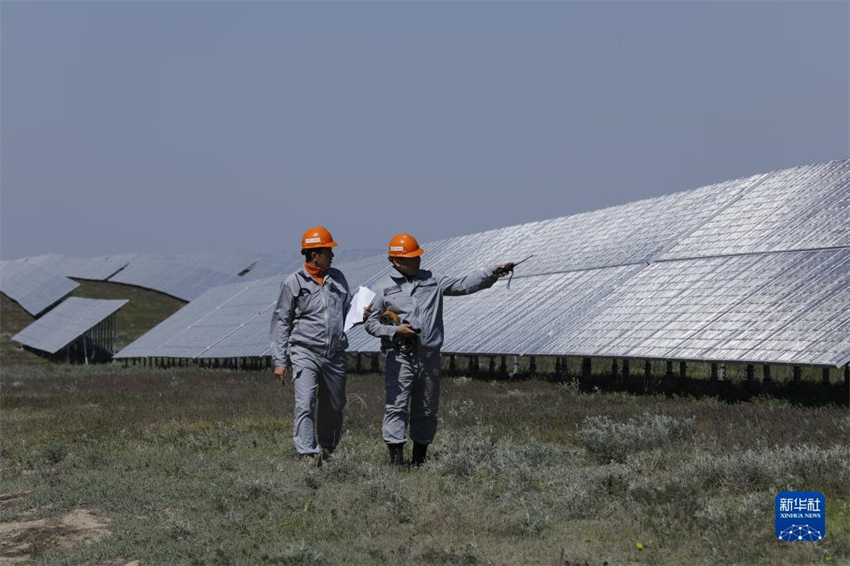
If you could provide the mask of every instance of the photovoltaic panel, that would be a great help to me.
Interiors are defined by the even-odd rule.
[[[242,276],[244,280],[251,280],[262,279],[272,277],[277,277],[281,279],[290,273],[296,270],[303,264],[304,256],[297,251],[285,253],[265,253],[257,254],[257,260],[248,273]]]
[[[345,277],[350,289],[353,294],[357,292],[359,286],[369,286],[389,273],[391,265],[387,259],[387,256],[383,254],[355,261],[338,264],[333,265],[342,272]]]
[[[186,267],[191,267],[215,271],[235,276],[251,268],[259,259],[259,254],[253,254],[233,252],[204,252],[202,253],[194,253],[172,254],[164,256],[165,260],[177,263]]]
[[[217,358],[253,355],[260,356],[270,352],[270,332],[272,313],[279,296],[281,281],[276,278],[268,278],[259,281],[249,289],[235,297],[216,311],[215,316],[206,317],[198,327],[217,337],[204,345],[196,356],[202,358]]]
[[[474,353],[481,351],[491,353],[524,355],[536,346],[542,338],[552,335],[579,316],[590,306],[612,291],[619,283],[641,270],[645,265],[632,265],[513,279],[510,290],[503,279],[490,289],[468,296],[446,297],[444,307],[446,330],[444,350],[453,353]]]
[[[848,249],[810,252],[793,252],[709,258],[654,263],[624,282],[608,295],[586,311],[584,315],[530,352],[536,354],[732,361],[797,362],[805,355],[808,363],[837,366],[847,345],[848,335],[837,335],[823,343],[825,356],[816,354],[811,339],[805,339],[796,328],[835,326],[834,316],[848,302]]]
[[[684,238],[662,257],[668,259],[790,250],[798,250],[850,246],[850,161],[845,160],[793,168],[773,173],[726,209],[720,212],[695,232]]]
[[[423,267],[441,275],[462,275],[479,268],[536,254],[534,259],[518,268],[509,291],[503,279],[492,289],[464,297],[445,298],[445,353],[628,357],[835,365],[849,362],[848,338],[850,305],[847,256],[848,232],[842,221],[848,210],[848,160],[769,173],[583,214],[505,228],[424,244]],[[251,301],[212,315],[188,334],[169,339],[169,347],[196,356],[199,343],[208,358],[267,355],[270,311],[257,315]],[[391,268],[383,253],[355,261],[333,263],[345,274],[353,293],[385,276]],[[377,352],[380,343],[358,326],[349,332],[350,351]],[[146,356],[178,355],[159,347]],[[275,287],[285,273],[275,273]],[[276,287],[267,302],[277,299]],[[755,226],[745,226],[749,214]]]
[[[163,353],[158,353],[167,342],[186,330],[237,294],[257,283],[252,281],[212,288],[183,307],[171,316],[116,354],[115,358],[126,358],[156,356],[168,356]],[[192,357],[197,349],[190,346],[188,350],[175,357]]]
[[[135,254],[120,254],[122,255],[105,256],[89,258],[58,255],[45,255],[35,256],[14,260],[15,263],[22,263],[43,268],[56,274],[77,279],[98,280],[102,281],[107,279],[129,263]]]
[[[242,327],[252,324],[265,325],[264,347],[255,338],[239,344],[243,352],[253,352],[258,347],[269,348],[271,317],[271,311],[278,298],[280,282],[276,277],[212,288],[117,354],[115,358],[149,357],[153,356],[187,358],[204,357],[229,357],[216,354],[215,348],[220,342],[222,348],[232,346],[232,339],[227,340]],[[237,356],[262,355],[258,354],[241,353]]]
[[[49,271],[62,275],[65,275],[56,267],[66,260],[68,256],[56,254],[44,254],[42,255],[32,256],[14,260],[16,262],[26,263],[30,265],[40,267]]]
[[[129,301],[123,300],[100,300],[70,297],[39,319],[14,336],[12,340],[27,346],[53,354],[59,351],[111,315]]]
[[[689,234],[744,194],[751,187],[763,180],[764,174],[581,214],[504,228],[424,245],[423,266],[436,273],[457,275],[477,267],[489,267],[505,261],[517,261],[534,254],[534,258],[519,268],[516,275],[524,276],[649,262],[675,244],[679,238]]]
[[[62,274],[69,277],[88,280],[105,281],[129,264],[136,254],[118,254],[120,255],[105,256],[90,258],[76,258],[68,257],[56,267]]]
[[[25,262],[13,261],[0,263],[0,290],[23,307],[26,311],[35,316],[63,298],[80,285],[72,280],[48,270]]]
[[[213,287],[239,282],[238,276],[228,274],[204,268],[187,266],[159,256],[140,254],[122,270],[108,280],[112,282],[122,283],[155,290],[185,300],[191,300],[199,296],[207,290]]]

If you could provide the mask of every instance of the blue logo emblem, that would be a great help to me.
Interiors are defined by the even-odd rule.
[[[787,491],[778,493],[775,499],[775,535],[779,540],[787,542],[818,541],[823,539],[826,535],[826,501],[822,492],[800,491]]]

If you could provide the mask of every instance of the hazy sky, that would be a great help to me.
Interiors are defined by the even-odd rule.
[[[601,2],[342,2],[31,2],[3,0],[0,14],[0,255],[4,260],[47,252],[88,256],[124,252],[266,251],[297,248],[302,230],[324,223],[346,247],[382,248],[391,234],[406,230],[425,241],[575,213],[780,168],[847,157],[850,152],[850,5],[846,2]]]

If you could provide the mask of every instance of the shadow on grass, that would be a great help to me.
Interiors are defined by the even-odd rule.
[[[490,381],[494,379],[515,382],[542,379],[554,382],[573,383],[583,392],[625,392],[636,396],[664,394],[669,397],[716,398],[721,401],[729,403],[745,402],[760,397],[769,397],[806,407],[835,406],[848,407],[850,403],[850,390],[845,383],[817,383],[809,381],[792,382],[734,381],[727,380],[717,381],[674,376],[670,377],[653,376],[648,378],[642,375],[634,376],[625,379],[621,376],[597,375],[587,378],[577,376],[535,375],[527,373],[513,375],[481,373],[470,377]]]

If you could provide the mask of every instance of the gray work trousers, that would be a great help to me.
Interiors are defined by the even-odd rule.
[[[404,356],[391,351],[387,353],[385,382],[386,396],[385,414],[382,429],[382,435],[385,442],[392,444],[404,443],[408,424],[410,425],[410,438],[416,443],[428,445],[433,441],[437,427],[437,416],[439,405],[439,393],[441,373],[440,351],[420,352],[410,356]]]
[[[300,454],[315,454],[319,452],[319,446],[335,447],[339,442],[342,434],[343,410],[346,403],[346,359],[344,351],[331,358],[323,358],[309,351],[292,348],[291,359],[295,394],[293,436],[296,451]]]

